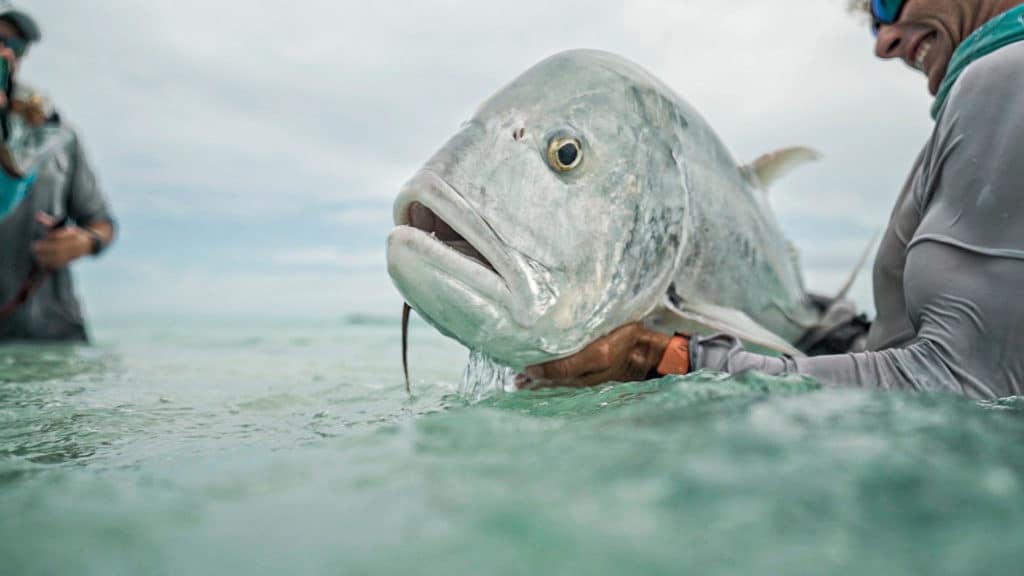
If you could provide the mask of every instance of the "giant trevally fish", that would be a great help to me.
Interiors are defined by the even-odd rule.
[[[394,204],[395,227],[387,240],[388,269],[395,285],[415,311],[444,334],[514,370],[568,356],[621,326],[641,320],[664,332],[731,333],[755,348],[799,355],[793,345],[822,315],[805,291],[796,257],[769,207],[766,188],[790,167],[812,158],[813,151],[797,148],[766,155],[750,165],[739,165],[704,119],[670,88],[642,68],[618,56],[598,51],[569,51],[543,60],[483,103],[473,117],[406,183]]]

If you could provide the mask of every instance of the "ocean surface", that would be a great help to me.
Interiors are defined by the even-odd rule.
[[[954,397],[823,389],[803,378],[727,377],[707,374],[589,390],[497,394],[478,400],[458,393],[468,353],[421,324],[413,324],[410,355],[414,394],[407,396],[401,376],[398,317],[391,323],[373,319],[263,322],[159,321],[109,323],[95,326],[95,347],[0,347],[0,575],[280,574],[886,574],[1021,574],[1024,564],[1024,398],[981,403]]]

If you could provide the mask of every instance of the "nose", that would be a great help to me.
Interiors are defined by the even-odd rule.
[[[882,25],[879,30],[876,40],[875,53],[878,58],[885,59],[902,58],[901,51],[904,49],[906,42],[903,34],[899,27],[894,25]]]

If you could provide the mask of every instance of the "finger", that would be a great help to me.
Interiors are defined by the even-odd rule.
[[[567,380],[606,370],[612,365],[617,351],[623,345],[619,333],[613,333],[594,342],[580,352],[570,357],[533,367],[527,369],[527,375],[533,378],[548,380]]]
[[[47,228],[51,228],[56,225],[57,221],[54,217],[49,214],[45,212],[40,211],[36,213],[36,222]]]
[[[514,383],[517,390],[523,391],[534,390],[543,388],[543,381],[536,381],[523,374],[518,374]]]
[[[571,388],[572,386],[564,383],[567,381],[555,380],[538,380],[526,378],[521,382],[517,382],[517,390],[527,391],[544,390],[556,388]]]
[[[44,268],[52,270],[56,270],[64,267],[70,260],[67,256],[65,251],[48,247],[43,247],[39,250],[34,252],[36,261]]]
[[[620,375],[623,382],[632,382],[645,380],[649,374],[651,370],[647,356],[648,356],[646,348],[639,348],[633,350],[629,355],[626,363]]]
[[[72,247],[71,243],[66,239],[53,239],[48,237],[39,241],[34,244],[34,250],[46,254],[61,254],[69,251]]]
[[[58,235],[56,231],[50,231],[43,239],[39,240],[39,244],[43,244],[52,249],[57,249],[68,244],[66,236],[62,235]]]
[[[610,334],[595,341],[582,351],[571,357],[527,368],[527,376],[536,380],[550,380],[559,381],[585,377],[608,370],[615,364],[623,360],[623,356],[634,348],[638,336],[643,330],[641,323],[632,323],[619,328]]]
[[[519,388],[519,390],[526,391],[546,390],[556,388],[563,388],[567,387],[562,385],[557,381],[551,381],[529,380],[527,384]]]
[[[585,375],[564,379],[540,380],[530,380],[527,389],[533,390],[559,388],[574,389],[590,388],[596,386],[602,385],[619,379],[612,375],[611,369],[597,372],[591,372]]]
[[[57,247],[54,243],[44,240],[33,244],[32,250],[34,255],[38,258],[47,258],[57,253]]]
[[[75,236],[79,233],[72,228],[66,227],[62,227],[60,228],[52,229],[47,236],[47,240],[64,241]]]
[[[45,268],[51,269],[56,268],[59,260],[55,251],[42,249],[37,250],[33,250],[36,261]]]
[[[552,381],[565,380],[577,377],[593,370],[592,367],[601,362],[601,351],[594,348],[588,348],[574,356],[527,368],[526,375],[535,380],[548,380]]]
[[[517,390],[522,390],[527,389],[531,385],[532,381],[529,377],[524,374],[517,374],[514,380],[514,385]]]

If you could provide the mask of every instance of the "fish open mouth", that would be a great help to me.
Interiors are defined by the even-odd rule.
[[[409,226],[423,231],[429,234],[439,242],[497,274],[497,270],[486,257],[450,225],[442,219],[432,210],[419,202],[412,202],[408,208],[407,218]]]
[[[435,212],[420,202],[414,201],[404,208],[405,225],[425,233],[436,242],[445,246],[469,260],[491,271],[500,279],[501,277],[491,262],[476,248]],[[402,324],[402,363],[407,393],[411,393],[408,358],[408,338],[411,307],[408,303],[403,305]]]

